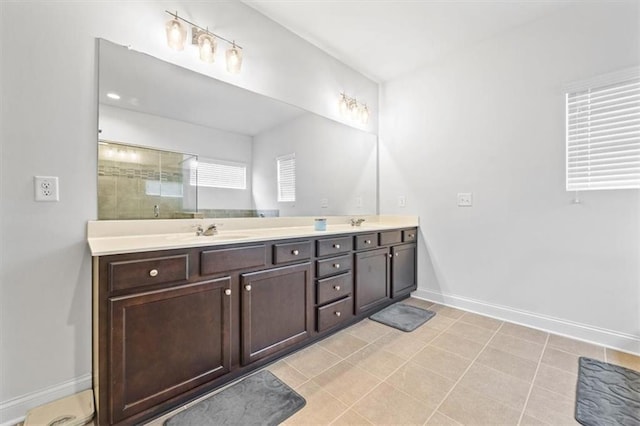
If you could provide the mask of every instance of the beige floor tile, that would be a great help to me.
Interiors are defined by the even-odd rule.
[[[369,425],[373,424],[353,410],[349,410],[342,415],[331,424],[333,426],[348,426]]]
[[[537,367],[537,363],[497,349],[487,346],[478,357],[476,362],[482,364],[530,383],[532,382],[536,372]]]
[[[545,426],[550,424],[540,420],[527,415],[524,415],[521,420],[519,424],[519,426]]]
[[[455,381],[440,375],[424,368],[413,362],[410,362],[404,366],[390,376],[385,382],[401,390],[422,402],[426,402],[430,406],[437,406],[444,398],[454,385]]]
[[[385,350],[399,356],[404,359],[409,359],[426,346],[427,342],[417,338],[413,333],[408,333],[398,330],[394,330],[377,340],[374,344],[378,344]]]
[[[428,309],[439,315],[448,317],[452,319],[458,319],[464,315],[465,311],[454,308],[447,306],[438,304],[434,304]]]
[[[544,346],[540,344],[538,344],[525,340],[507,335],[498,333],[492,339],[489,343],[489,346],[535,362],[537,363],[543,350]]]
[[[506,405],[486,396],[482,395],[460,385],[456,385],[453,390],[438,409],[443,414],[451,418],[460,423],[467,425],[516,425],[520,416],[520,411],[512,409]]]
[[[320,387],[345,404],[349,406],[354,403],[364,395],[373,389],[382,380],[346,361],[342,361],[314,378],[313,382],[319,385]]]
[[[353,406],[354,410],[374,424],[389,424],[420,425],[424,424],[435,408],[423,402],[419,402],[410,396],[388,384],[383,382],[376,388]]]
[[[469,359],[473,359],[480,353],[483,348],[483,345],[450,333],[448,331],[443,333],[431,342],[429,346],[434,346]]]
[[[282,381],[289,386],[294,389],[298,387],[309,380],[306,376],[288,364],[283,360],[281,360],[265,368],[272,373]]]
[[[437,314],[429,320],[424,324],[420,327],[427,327],[435,330],[442,331],[446,330],[452,324],[458,320],[442,315]]]
[[[374,343],[364,348],[350,356],[347,360],[381,379],[384,379],[400,366],[406,362],[406,360],[383,349],[381,345]]]
[[[430,327],[427,323],[410,332],[411,335],[417,339],[421,340],[426,343],[429,343],[439,335],[442,331],[435,328]]]
[[[480,344],[485,345],[493,335],[496,332],[494,331],[464,322],[461,320],[451,325],[445,332],[456,335],[462,337]]]
[[[429,309],[434,303],[429,301],[413,297],[400,301],[402,303],[424,309]]]
[[[458,380],[471,363],[471,360],[432,346],[427,346],[410,360],[421,366],[450,379],[454,380]]]
[[[309,378],[312,378],[339,362],[342,361],[340,357],[332,353],[317,345],[310,346],[285,358],[286,363],[293,367],[305,376]]]
[[[606,357],[607,362],[618,365],[640,372],[640,356],[638,356],[627,353],[622,352],[607,348],[606,351]]]
[[[548,345],[557,349],[577,355],[594,358],[600,360],[604,360],[604,349],[603,347],[557,335],[550,335]]]
[[[318,343],[321,347],[343,358],[346,358],[361,349],[368,344],[368,342],[343,331],[342,331]]]
[[[285,425],[293,425],[328,424],[339,417],[347,410],[347,406],[342,403],[325,391],[321,389],[318,385],[312,382],[307,382],[297,390],[306,400],[306,406],[284,422]]]
[[[530,382],[524,381],[513,376],[498,371],[478,363],[474,363],[464,375],[460,381],[456,386],[462,386],[467,389],[470,389],[482,395],[486,395],[498,401],[507,405],[520,413],[524,407],[529,392]]]
[[[542,345],[545,344],[547,338],[549,334],[545,332],[527,327],[512,323],[505,322],[499,333],[508,335]]]
[[[493,331],[497,330],[503,323],[502,321],[489,317],[469,312],[465,312],[463,316],[460,319],[460,321],[467,323]]]
[[[577,355],[566,352],[547,346],[544,351],[541,362],[542,363],[577,375],[579,366],[578,362],[579,356]]]
[[[438,411],[436,411],[427,422],[426,425],[433,426],[457,426],[462,425],[449,417],[443,414]]]
[[[374,341],[383,336],[392,330],[392,328],[371,320],[366,319],[350,327],[345,330],[347,333],[360,339],[370,343]]]
[[[534,385],[526,406],[524,414],[552,425],[574,425],[578,424],[574,418],[575,403],[573,399],[568,399],[560,396],[556,393]]]
[[[555,392],[568,398],[573,398],[576,392],[577,380],[577,375],[541,363],[541,364],[536,375],[534,385]]]

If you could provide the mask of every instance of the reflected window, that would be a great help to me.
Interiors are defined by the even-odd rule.
[[[246,164],[214,159],[201,159],[197,161],[192,161],[190,179],[190,184],[194,186],[218,188],[237,189],[245,190],[247,187],[247,168]]]
[[[283,156],[277,158],[278,194],[278,202],[293,202],[296,198],[296,193],[295,189],[296,185],[296,172],[295,153]]]

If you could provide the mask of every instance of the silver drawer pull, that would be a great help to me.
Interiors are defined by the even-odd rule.
[[[249,283],[248,285],[245,285],[245,290],[247,291],[251,291],[252,287]]]
[[[415,234],[408,234],[408,237],[412,239],[413,238],[415,237]]]
[[[232,292],[231,293],[231,289],[225,289],[224,293],[226,294],[224,295],[230,296]]]
[[[335,285],[337,286],[334,286],[334,288],[336,291],[340,291],[341,287],[339,285]]]
[[[334,244],[334,248],[339,249],[340,249],[340,244]]]
[[[336,311],[335,313],[334,311],[335,316],[339,317],[341,316],[341,312],[340,311]]]
[[[299,250],[295,249],[296,250],[292,250],[291,254],[295,256],[299,255]]]
[[[371,244],[371,240],[365,240],[364,243],[367,244]]]
[[[338,263],[337,263],[333,265],[335,269],[339,269],[340,268],[340,264]]]
[[[158,270],[156,269],[152,269],[149,273],[150,276],[152,277],[156,277],[158,274]]]

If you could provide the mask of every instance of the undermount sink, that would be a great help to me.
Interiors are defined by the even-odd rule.
[[[188,242],[207,241],[219,241],[236,240],[249,238],[252,236],[245,234],[227,233],[219,234],[208,236],[204,235],[200,236],[194,234],[188,233],[190,234],[179,234],[169,235],[165,238],[172,241]]]

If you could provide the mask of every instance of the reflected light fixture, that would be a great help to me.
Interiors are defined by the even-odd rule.
[[[114,100],[118,100],[121,99],[120,95],[117,95],[119,94],[112,92],[110,92],[106,94],[107,97]]]
[[[362,124],[367,124],[369,120],[370,116],[370,112],[368,108],[365,104],[358,103],[357,99],[346,95],[345,93],[341,93],[338,105],[341,116],[347,117],[354,121],[358,121]]]
[[[192,26],[191,31],[192,45],[198,45],[199,57],[203,62],[210,63],[214,63],[217,50],[217,39],[221,40],[229,44],[230,48],[226,52],[226,66],[228,72],[236,74],[240,73],[243,55],[243,48],[236,44],[235,40],[231,41],[212,32],[208,28],[204,28],[185,19],[178,16],[177,10],[175,13],[164,11],[173,17],[166,25],[167,38],[167,42],[170,47],[177,50],[183,50],[185,43],[187,30],[184,24]]]

